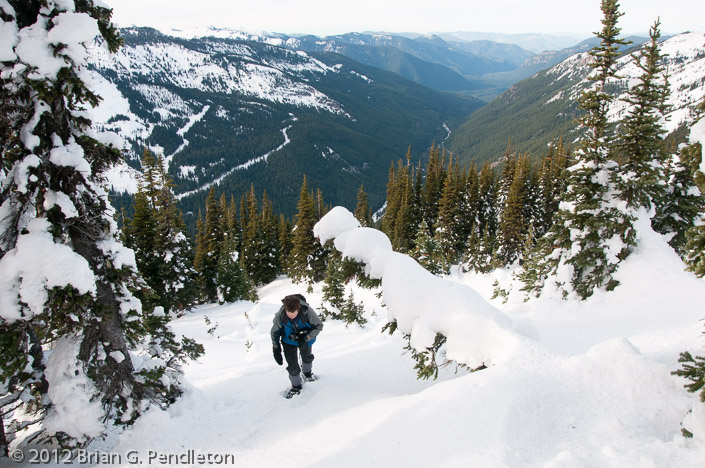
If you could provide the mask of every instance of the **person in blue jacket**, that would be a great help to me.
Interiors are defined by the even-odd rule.
[[[314,359],[311,347],[322,329],[323,324],[313,308],[307,303],[301,294],[287,295],[282,301],[283,304],[275,315],[271,332],[274,358],[278,365],[283,365],[282,352],[283,348],[290,380],[292,386],[287,397],[288,398],[300,392],[302,388],[302,371],[305,381],[311,381],[315,380],[312,370],[312,363]],[[297,349],[301,356],[302,366],[299,366]]]

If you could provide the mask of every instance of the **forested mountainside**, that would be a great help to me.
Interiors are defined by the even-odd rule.
[[[577,137],[575,120],[579,114],[577,97],[593,83],[587,79],[591,71],[589,54],[581,51],[556,65],[514,85],[500,96],[468,119],[450,138],[446,145],[464,162],[474,160],[479,162],[496,159],[503,154],[510,140],[513,148],[520,152],[528,151],[536,155],[544,153],[548,143],[562,135],[568,144]],[[686,136],[682,128],[692,123],[694,115],[693,108],[703,99],[705,75],[705,35],[698,33],[685,33],[663,41],[664,64],[668,69],[670,90],[668,118],[665,129],[673,133],[676,141]],[[617,93],[617,101],[622,103],[630,84],[634,83],[640,73],[630,54],[626,54],[617,63],[617,79],[610,80],[611,90]],[[614,121],[625,112],[625,105],[617,105],[611,113],[609,118]]]
[[[217,181],[218,190],[240,197],[253,185],[258,194],[265,190],[281,212],[292,214],[304,173],[311,187],[322,189],[330,203],[354,206],[356,191],[363,183],[374,207],[383,204],[389,162],[402,157],[410,146],[413,155],[422,155],[433,140],[439,142],[483,103],[471,97],[433,91],[393,73],[367,66],[337,54],[296,51],[258,42],[211,38],[186,39],[167,36],[149,28],[122,29],[126,45],[113,55],[98,47],[91,59],[92,76],[104,103],[93,113],[100,130],[115,132],[128,142],[127,164],[136,169],[145,147],[164,155],[185,213],[194,213],[204,205],[207,189]],[[123,184],[128,168],[115,169],[111,178],[115,192],[135,191],[134,183]],[[113,197],[119,205],[121,196]]]

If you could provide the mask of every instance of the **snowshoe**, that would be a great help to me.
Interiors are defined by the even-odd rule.
[[[302,387],[300,386],[296,387],[291,387],[285,396],[286,399],[290,399],[294,396],[300,394]]]
[[[304,373],[303,376],[303,380],[306,382],[313,382],[317,380],[316,376],[311,372],[307,373]]]

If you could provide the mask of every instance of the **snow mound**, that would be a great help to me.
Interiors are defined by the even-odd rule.
[[[446,358],[475,367],[505,362],[530,343],[527,338],[520,335],[513,326],[511,319],[492,306],[470,287],[437,277],[427,271],[409,256],[392,251],[391,242],[385,234],[375,229],[360,227],[352,214],[343,207],[336,207],[316,224],[313,231],[323,243],[333,238],[335,247],[346,257],[364,263],[366,272],[372,279],[381,279],[383,299],[388,309],[390,322],[396,322],[399,331],[410,336],[410,345],[420,353],[432,347],[438,333],[446,337]]]

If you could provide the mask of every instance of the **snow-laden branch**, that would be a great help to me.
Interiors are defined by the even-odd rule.
[[[314,234],[323,243],[333,239],[335,247],[343,256],[365,264],[365,273],[374,279],[381,279],[383,300],[387,307],[390,321],[395,321],[399,330],[410,336],[410,345],[420,353],[433,346],[437,332],[446,337],[446,358],[474,367],[505,362],[529,345],[529,339],[517,333],[511,319],[487,302],[473,288],[435,276],[423,268],[412,257],[393,251],[387,235],[375,229],[362,227],[350,211],[342,207],[335,207],[314,226]]]

